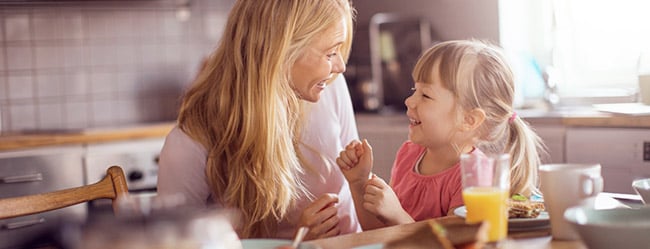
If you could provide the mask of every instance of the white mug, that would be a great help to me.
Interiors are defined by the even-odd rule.
[[[603,190],[603,179],[601,175],[601,164],[546,164],[539,167],[541,185],[541,189],[543,196],[545,205],[550,217],[551,227],[551,232],[554,239],[565,240],[578,240],[579,236],[573,227],[564,218],[564,213],[567,208],[578,205],[587,205],[593,207],[595,198],[588,197],[594,197]]]

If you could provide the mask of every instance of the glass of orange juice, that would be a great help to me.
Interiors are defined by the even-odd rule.
[[[510,157],[507,153],[496,156],[487,156],[480,153],[461,154],[461,167],[463,188],[462,195],[467,211],[466,218],[466,222],[471,223],[483,221],[487,222],[489,226],[488,233],[488,241],[493,242],[499,242],[507,237],[508,223],[508,211],[507,200],[509,195],[510,181]]]

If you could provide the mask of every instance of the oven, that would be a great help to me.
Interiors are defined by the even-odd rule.
[[[105,143],[91,144],[87,145],[84,161],[85,173],[85,183],[90,184],[96,182],[103,178],[108,167],[115,165],[122,167],[126,177],[130,195],[155,195],[157,183],[158,161],[160,152],[164,143],[164,138],[152,138]],[[110,200],[97,200],[91,202],[89,206],[89,212],[111,210],[110,204]]]

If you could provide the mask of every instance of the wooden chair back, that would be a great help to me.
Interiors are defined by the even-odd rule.
[[[4,198],[0,199],[0,219],[10,218],[28,215],[54,210],[89,201],[99,199],[112,199],[113,211],[117,212],[118,205],[115,200],[123,196],[128,196],[127,182],[123,170],[118,166],[111,166],[107,171],[106,175],[103,179],[96,183],[88,185],[51,192],[18,197]]]

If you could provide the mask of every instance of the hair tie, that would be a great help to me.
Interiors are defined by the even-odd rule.
[[[509,116],[508,123],[512,123],[515,119],[517,117],[517,113],[515,112],[514,111],[510,117]]]

